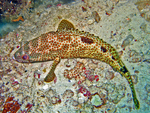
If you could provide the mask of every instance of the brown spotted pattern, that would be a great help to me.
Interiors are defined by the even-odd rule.
[[[78,57],[87,58],[92,58],[99,59],[104,62],[109,63],[109,62],[113,64],[116,60],[118,56],[117,53],[114,48],[102,40],[92,34],[90,34],[87,32],[80,31],[76,30],[66,30],[68,31],[63,30],[61,31],[53,32],[45,33],[47,34],[42,34],[41,36],[30,41],[25,45],[24,45],[22,50],[26,51],[29,54],[30,58],[30,62],[40,61],[53,60],[57,57],[64,58],[80,58]],[[28,50],[24,49],[26,48],[30,48]],[[116,66],[118,66],[118,63],[116,63]]]

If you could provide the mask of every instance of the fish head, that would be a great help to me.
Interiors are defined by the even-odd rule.
[[[25,45],[20,47],[20,49],[15,52],[13,59],[17,61],[17,62],[24,63],[29,63],[30,61],[30,55],[27,53],[29,52],[25,50],[27,50],[26,45],[25,43]]]
[[[24,53],[20,50],[22,49],[18,50],[14,55],[14,59],[18,62],[23,63],[29,63],[30,62],[29,57],[30,56],[26,53]]]

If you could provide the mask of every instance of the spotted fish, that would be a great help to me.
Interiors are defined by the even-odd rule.
[[[56,67],[60,61],[61,59],[74,58],[87,58],[96,59],[106,63],[110,65],[114,70],[118,72],[124,77],[125,77],[129,84],[132,92],[133,99],[135,106],[136,109],[140,108],[140,105],[138,100],[136,96],[136,94],[132,80],[129,72],[124,64],[120,59],[118,54],[114,48],[109,44],[104,41],[97,36],[94,36],[94,35],[87,32],[77,30],[72,23],[67,20],[63,19],[59,24],[58,28],[56,32],[49,32],[38,37],[25,43],[14,55],[16,61],[23,63],[26,63],[41,62],[53,60],[53,63],[51,69],[48,74],[43,81],[48,82],[53,81],[56,76],[54,72]]]

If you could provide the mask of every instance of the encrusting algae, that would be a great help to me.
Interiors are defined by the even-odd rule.
[[[44,80],[45,82],[49,82],[53,81],[56,76],[54,72],[54,71],[56,67],[59,63],[61,59],[74,58],[87,58],[96,59],[104,62],[108,64],[116,71],[126,78],[130,86],[132,93],[133,99],[136,109],[139,109],[140,107],[139,101],[138,101],[132,80],[129,72],[124,64],[120,59],[117,52],[116,51],[110,44],[108,44],[97,36],[94,36],[94,35],[87,32],[77,30],[72,23],[67,20],[63,19],[60,23],[56,32],[49,32],[38,37],[25,43],[15,54],[14,56],[16,61],[23,63],[43,62],[46,61],[54,60],[50,71]]]

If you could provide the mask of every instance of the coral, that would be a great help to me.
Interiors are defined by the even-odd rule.
[[[79,102],[75,100],[72,100],[72,105],[75,106],[79,105]]]
[[[132,80],[134,84],[137,84],[138,82],[138,76],[136,75],[131,75]]]
[[[91,73],[94,73],[90,70],[92,69],[89,70],[85,68],[84,69],[84,74],[86,75],[86,79],[87,79],[92,82],[94,82],[96,81],[97,83],[99,80],[99,76],[98,75],[94,75]],[[95,65],[91,66],[91,64],[88,65],[92,67],[88,67],[91,68],[95,69],[96,68]],[[93,66],[94,66],[94,67],[93,68]],[[94,80],[95,80],[95,81],[94,81]]]
[[[31,108],[33,105],[29,103],[28,103],[25,108],[26,109],[22,111],[21,109],[21,113],[25,113],[30,112],[28,111],[32,109]]]
[[[29,8],[29,6],[27,5],[31,4],[27,1],[29,0],[1,0],[0,3],[1,10],[0,8],[1,12],[0,10],[1,14],[1,17],[4,17],[1,19],[7,19],[5,20],[10,21],[13,16],[15,17],[19,15],[22,11],[22,9],[26,7]]]
[[[115,104],[117,104],[125,95],[125,90],[126,90],[125,86],[121,85],[117,85],[117,86],[114,84],[104,84],[104,88],[108,91],[108,101],[113,102]]]
[[[138,10],[141,11],[149,5],[149,0],[141,0],[135,3],[135,5],[137,5]]]
[[[134,38],[133,35],[129,34],[124,40],[122,43],[121,47],[125,48],[128,44],[129,45]]]
[[[51,98],[52,104],[60,104],[61,102],[61,100],[59,96],[54,96],[52,97]]]
[[[77,62],[76,66],[72,69],[70,70],[66,70],[68,69],[64,70],[64,77],[68,78],[69,79],[75,78],[79,83],[83,82],[85,79],[85,77],[80,74],[84,71],[83,70],[84,64],[80,62]]]
[[[8,97],[6,101],[5,100],[5,104],[4,104],[2,113],[8,113],[6,112],[16,113],[20,108],[21,104],[18,103],[18,101],[14,100],[14,97]]]
[[[136,6],[137,4],[137,9],[138,9],[141,15],[141,18],[142,16],[145,20],[150,21],[150,1],[148,0],[141,0],[135,3]]]
[[[91,101],[92,103],[93,101],[93,106],[95,106],[97,108],[102,107],[100,106],[105,105],[108,100],[108,92],[106,91],[107,90],[102,87],[97,87],[99,86],[96,87],[93,85],[89,87],[89,92],[90,90],[91,94],[89,98]],[[96,100],[94,99],[98,98],[99,99],[98,102],[96,102]],[[97,103],[97,105],[95,104]]]
[[[94,105],[96,107],[100,107],[103,103],[103,102],[98,94],[94,94],[91,98],[91,102],[93,106]]]
[[[106,76],[104,77],[108,80],[111,80],[115,77],[114,72],[108,71],[107,73],[106,71]]]
[[[62,98],[70,98],[74,96],[74,92],[72,90],[68,89],[63,93]]]
[[[88,64],[89,69],[91,69],[92,70],[97,68],[97,66],[98,65],[94,64],[94,62]],[[92,59],[92,61],[93,61],[93,60]]]
[[[142,56],[135,50],[131,50],[128,52],[129,58],[129,62],[135,63],[143,61],[142,60]]]
[[[92,82],[95,81],[93,80],[99,81],[99,76],[97,75],[86,75],[86,78]]]
[[[92,11],[92,14],[94,18],[97,23],[101,20],[101,18],[97,12],[98,11],[94,11],[93,13]]]
[[[90,91],[87,90],[84,86],[80,86],[80,89],[79,87],[78,92],[82,93],[84,96],[89,97],[91,95]]]

